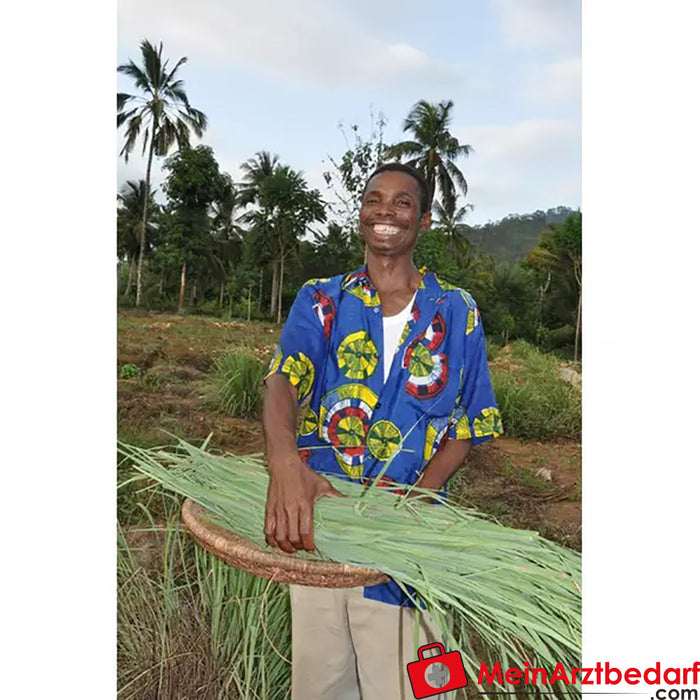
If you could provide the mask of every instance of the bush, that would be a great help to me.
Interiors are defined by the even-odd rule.
[[[581,392],[560,378],[559,363],[555,357],[542,353],[525,341],[519,339],[502,350],[491,364],[491,373],[496,399],[500,408],[506,434],[514,437],[528,439],[548,439],[560,437],[581,438]]]
[[[122,365],[119,378],[124,379],[138,378],[141,374],[140,368],[132,364],[129,363]]]
[[[218,357],[215,362],[215,377],[218,389],[219,401],[220,408],[228,415],[239,417],[259,417],[260,413],[262,396],[262,380],[266,369],[265,365],[251,353],[245,350],[235,350]]]

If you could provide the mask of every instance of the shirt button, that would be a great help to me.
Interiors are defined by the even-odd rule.
[[[379,309],[377,308],[375,308],[374,311],[374,313],[379,313]]]

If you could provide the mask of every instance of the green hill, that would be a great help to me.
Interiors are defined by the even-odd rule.
[[[533,213],[518,215],[509,215],[499,221],[476,226],[468,226],[468,237],[471,243],[477,246],[486,253],[493,256],[497,261],[519,262],[539,241],[540,236],[550,223],[561,224],[574,210],[564,206],[559,206],[545,211],[539,210]]]

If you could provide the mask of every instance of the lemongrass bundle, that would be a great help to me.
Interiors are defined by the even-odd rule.
[[[501,662],[503,669],[529,664],[551,670],[560,662],[567,668],[579,667],[581,636],[580,554],[551,542],[533,532],[504,527],[487,516],[440,499],[437,505],[410,496],[435,493],[415,489],[407,496],[399,497],[388,487],[363,485],[329,475],[330,482],[347,498],[322,498],[314,508],[315,558],[351,564],[384,571],[413,597],[441,630],[453,650],[461,650],[469,677],[476,683],[482,662]],[[176,448],[147,450],[121,444],[120,450],[143,475],[204,507],[226,528],[266,548],[263,529],[269,475],[261,456],[216,456],[181,440]],[[480,652],[470,643],[476,636]],[[311,556],[301,551],[297,556]]]

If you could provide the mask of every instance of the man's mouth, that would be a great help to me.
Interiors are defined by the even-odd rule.
[[[384,224],[373,224],[372,229],[373,233],[380,235],[392,236],[402,232],[402,228],[401,227]]]

